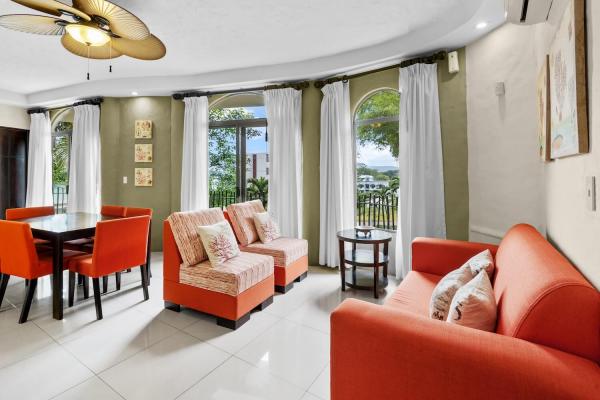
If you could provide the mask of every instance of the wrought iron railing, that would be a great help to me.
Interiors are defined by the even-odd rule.
[[[209,192],[209,205],[212,209],[212,207],[224,208],[231,204],[239,202],[238,197],[235,190],[215,190]],[[265,207],[266,209],[267,203],[267,194],[262,195],[249,192],[246,195],[246,200],[251,200],[260,199]]]
[[[357,192],[356,217],[356,225],[364,225],[373,226],[377,228],[391,230],[397,230],[398,197],[396,193],[389,193]]]
[[[53,186],[53,204],[55,208],[55,213],[64,213],[66,212],[68,197],[68,186]]]

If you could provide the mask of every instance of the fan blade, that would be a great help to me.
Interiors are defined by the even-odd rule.
[[[35,15],[17,14],[0,16],[0,26],[17,31],[43,35],[60,35],[64,33],[65,29],[62,23],[67,24],[68,22],[57,18]]]
[[[12,1],[22,5],[33,9],[39,11],[56,16],[60,16],[64,13],[76,16],[84,20],[89,21],[91,20],[90,16],[89,16],[75,8],[61,2],[53,0],[14,0]]]
[[[166,48],[160,39],[153,35],[150,35],[147,39],[141,40],[131,40],[123,38],[112,38],[113,48],[125,55],[142,60],[156,60],[165,56],[166,52]]]
[[[141,40],[150,37],[150,32],[145,24],[137,17],[128,11],[108,1],[102,0],[73,0],[73,6],[92,16],[98,16],[108,21],[110,30],[117,35],[123,38],[134,40]]]
[[[62,35],[61,41],[62,45],[70,52],[78,56],[94,59],[107,59],[120,57],[122,53],[114,48],[110,49],[110,42],[102,46],[87,46],[73,39],[69,34]]]

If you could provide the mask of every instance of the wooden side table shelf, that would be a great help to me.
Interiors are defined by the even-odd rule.
[[[368,235],[357,233],[354,229],[337,232],[339,242],[341,287],[344,292],[347,286],[355,289],[364,290],[372,290],[375,298],[379,297],[379,290],[385,288],[388,284],[389,243],[392,238],[391,233],[379,230],[374,230]],[[373,246],[372,250],[364,249],[357,249],[357,244],[364,244]],[[352,250],[346,250],[344,244],[347,243],[352,243]],[[383,245],[383,251],[380,251],[380,245]],[[346,268],[347,263],[352,268]],[[371,267],[373,271],[366,269]],[[382,274],[379,273],[381,268]]]

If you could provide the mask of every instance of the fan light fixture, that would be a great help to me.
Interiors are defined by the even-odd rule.
[[[65,28],[69,35],[74,39],[79,42],[88,46],[103,46],[111,40],[109,35],[101,29],[95,27],[82,24],[68,24]]]

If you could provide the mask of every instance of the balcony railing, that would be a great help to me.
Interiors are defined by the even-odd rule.
[[[397,193],[388,193],[384,194],[368,192],[357,192],[356,217],[356,225],[364,225],[373,226],[377,228],[391,230],[396,230],[397,226],[398,200]]]
[[[230,204],[239,202],[237,195],[235,190],[216,190],[209,192],[209,205],[211,208],[216,207],[224,209]],[[267,203],[267,195],[262,196],[249,193],[246,194],[246,200],[251,200],[260,199],[265,207],[266,209]]]
[[[55,213],[65,213],[67,205],[68,197],[68,186],[53,186],[53,204],[55,208]]]

